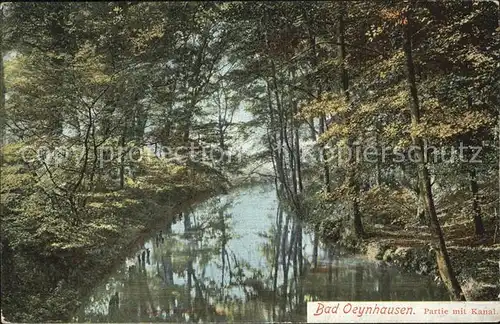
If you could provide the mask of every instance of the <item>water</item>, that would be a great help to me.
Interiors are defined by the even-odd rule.
[[[280,230],[277,230],[279,222],[278,203],[273,187],[260,186],[238,191],[209,201],[190,213],[182,215],[171,227],[165,225],[162,230],[155,232],[129,255],[103,283],[96,286],[90,297],[83,301],[84,305],[75,317],[75,321],[106,322],[246,321],[264,322],[283,321],[306,321],[306,302],[312,300],[371,300],[375,301],[386,300],[418,301],[423,300],[449,300],[445,289],[436,285],[428,278],[400,271],[351,256],[341,255],[329,248],[320,245],[318,256],[319,268],[311,269],[313,250],[313,239],[306,229],[302,229],[303,275],[299,274],[299,258],[294,251],[300,230],[294,231],[295,235],[290,235],[297,222],[290,218],[285,232],[287,215],[282,213]],[[283,259],[283,245],[286,252]],[[276,281],[272,280],[277,272]]]

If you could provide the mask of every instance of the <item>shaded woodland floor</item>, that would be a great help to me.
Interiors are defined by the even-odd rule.
[[[459,219],[453,222],[443,222],[442,228],[444,233],[453,268],[465,292],[469,292],[470,299],[487,300],[496,300],[497,296],[500,291],[500,238],[496,237],[498,242],[494,242],[494,230],[487,230],[483,237],[475,237],[474,232],[473,222]],[[431,235],[430,230],[427,226],[417,226],[413,228],[406,228],[396,225],[379,225],[367,229],[367,237],[364,243],[367,247],[366,254],[370,257],[396,264],[408,270],[436,276],[435,270],[421,271],[422,262],[427,258],[415,258],[413,263],[403,261],[408,253],[418,254],[422,256],[430,250]],[[494,229],[494,219],[485,220],[485,228]],[[373,246],[378,246],[378,252],[374,252]],[[431,269],[435,265],[430,265]]]

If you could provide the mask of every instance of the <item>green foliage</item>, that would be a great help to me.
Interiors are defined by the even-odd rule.
[[[6,3],[1,22],[2,76],[2,126],[5,121],[7,145],[2,146],[2,249],[12,254],[1,266],[15,270],[5,294],[9,311],[24,310],[12,319],[22,321],[55,320],[67,311],[69,294],[55,292],[93,267],[87,256],[98,253],[99,248],[128,233],[143,229],[153,206],[220,189],[225,174],[237,174],[241,166],[257,161],[270,161],[287,208],[320,226],[327,237],[352,239],[349,217],[357,204],[366,221],[384,218],[413,218],[418,208],[416,165],[409,162],[349,160],[336,163],[337,153],[316,154],[306,162],[302,155],[305,139],[315,139],[314,148],[354,145],[397,148],[408,154],[412,134],[439,148],[456,148],[460,142],[470,145],[496,142],[494,126],[498,113],[500,47],[497,9],[491,1],[456,1],[420,2],[414,6],[412,49],[421,120],[411,127],[403,28],[408,22],[400,19],[407,6],[396,1],[363,3],[325,2],[273,3],[127,2],[35,4],[31,3]],[[480,208],[491,215],[498,200],[496,164],[498,156],[497,148],[485,148],[480,155],[484,163],[472,166],[461,162],[428,164],[437,201],[444,204],[470,196],[470,170],[476,172]],[[177,148],[194,144],[235,150],[238,141],[247,143],[254,134],[261,134],[265,149],[241,162],[166,161],[151,154],[137,163],[123,157],[137,149],[146,154],[145,146]],[[54,152],[41,159],[23,160],[44,145]],[[68,274],[73,259],[84,260],[79,276]],[[253,119],[240,122],[233,118],[242,107]],[[218,230],[225,227],[216,217],[206,225]],[[102,148],[115,152],[111,159],[103,159]],[[62,147],[77,153],[66,156],[55,149]],[[462,202],[451,209],[457,212],[467,209]],[[29,272],[33,267],[42,279]],[[51,272],[62,272],[51,279]]]

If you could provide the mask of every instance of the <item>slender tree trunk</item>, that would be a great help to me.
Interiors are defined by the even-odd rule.
[[[329,156],[327,151],[325,145],[321,145],[321,152],[323,163],[323,181],[325,186],[325,190],[327,193],[331,193],[330,171],[329,164]],[[323,134],[326,130],[326,118],[324,114],[320,117],[320,134]]]
[[[293,304],[292,301],[294,297],[294,295],[297,296],[298,292],[299,269],[298,268],[298,248],[297,233],[298,227],[297,229],[298,221],[295,225],[295,229],[293,234],[295,238],[293,245],[293,250],[291,245],[291,251],[292,251],[289,257],[289,261],[290,259],[292,263],[293,275],[293,280],[291,280],[291,283],[293,283],[295,287],[295,293],[296,294],[292,295],[292,290],[291,288],[289,299],[289,302],[290,308],[293,308]]]
[[[272,104],[271,92],[268,87],[268,96],[270,116],[270,126],[268,132],[272,132],[272,138],[268,133],[269,147],[271,151],[271,155],[275,177],[275,184],[277,195],[280,200],[290,198],[292,197],[292,193],[288,185],[288,178],[285,172],[285,166],[283,153],[283,131],[281,130],[281,126],[276,124],[276,118]],[[279,134],[279,138],[280,144],[278,144],[278,136],[276,133],[276,128],[280,128]]]
[[[298,211],[299,207],[296,199],[297,199],[298,190],[297,173],[296,160],[295,151],[293,147],[294,145],[294,134],[293,127],[292,116],[290,116],[290,128],[291,126],[290,133],[290,141],[289,138],[287,129],[284,133],[285,135],[285,141],[287,146],[289,158],[290,171],[290,175],[292,179],[292,193],[291,197],[294,204],[295,211]],[[285,116],[285,123],[288,124],[288,121]],[[290,110],[290,115],[292,115],[292,113]]]
[[[302,239],[303,241],[303,235],[302,231],[303,231],[302,225],[299,219],[297,226],[297,246],[298,250],[297,252],[298,256],[299,274],[301,276],[302,276],[304,271],[303,258],[303,254],[302,247],[303,249],[303,244]]]
[[[290,214],[287,214],[285,224],[283,230],[281,245],[281,259],[283,267],[283,285],[282,296],[285,301],[287,296],[288,278],[288,267],[287,248],[286,250],[288,239],[288,229],[290,222]]]
[[[296,245],[296,226],[297,224],[295,220],[292,220],[290,234],[290,241],[288,245],[288,249],[286,253],[287,257],[285,262],[286,266],[284,270],[284,275],[283,296],[285,301],[288,300],[290,301],[292,297],[291,294],[288,294],[288,287],[290,287],[290,293],[292,292],[291,287],[293,282],[291,279],[289,284],[288,281],[288,274],[290,267],[290,263],[295,261],[295,257],[296,251],[295,249]],[[295,265],[296,264],[292,263],[292,270]]]
[[[469,176],[470,188],[472,195],[472,210],[475,234],[477,236],[483,236],[485,231],[481,216],[481,211],[479,197],[478,192],[478,188],[476,170],[472,164],[470,169],[468,170]],[[472,64],[470,62],[466,62],[466,66],[463,71],[464,77],[467,78],[471,78],[470,74],[473,70]],[[469,90],[467,96],[467,106],[469,111],[473,111],[474,109],[472,94]],[[467,30],[469,39],[469,43],[473,38],[474,40],[473,23],[469,22],[466,26],[467,26]],[[463,3],[469,16],[473,13],[473,1]],[[471,145],[472,138],[468,138],[467,140]]]
[[[283,215],[283,209],[282,209],[280,204],[278,204],[277,217],[277,229],[275,247],[274,265],[273,284],[273,292],[275,292],[275,294],[273,294],[273,305],[277,304],[276,303],[276,297],[278,277],[279,265],[280,254],[281,240],[282,231]]]
[[[65,13],[63,7],[59,5],[54,7],[54,12],[50,19],[50,26],[49,31],[52,37],[52,46],[58,51],[57,49],[63,47],[67,48],[71,52],[69,41],[69,39],[65,37],[64,23],[65,17],[64,18]],[[52,107],[52,120],[51,125],[52,131],[52,135],[59,138],[63,133],[64,117],[62,113],[62,109],[56,105]],[[64,67],[64,59],[56,56],[51,59],[55,66]],[[59,75],[53,82],[57,83],[57,85],[62,86],[63,82],[62,75]]]
[[[316,136],[315,121],[313,117],[312,116],[309,120],[309,127],[311,138],[314,141],[316,141]]]
[[[278,87],[277,74],[275,64],[273,60],[271,60],[272,79],[272,87],[276,102],[277,114],[278,119],[279,139],[279,159],[278,170],[281,169],[282,185],[286,193],[286,197],[296,205],[295,192],[297,190],[292,190],[290,187],[289,179],[286,165],[284,157],[284,149],[285,143],[290,148],[287,131],[287,117],[283,105],[283,100]],[[290,150],[290,159],[291,169],[293,173],[293,152],[294,151]],[[292,177],[293,184],[292,185],[296,186],[295,177]]]
[[[225,266],[226,268],[225,262],[226,246],[227,240],[226,236],[225,219],[224,213],[222,209],[219,209],[218,214],[219,212],[219,217],[221,228],[221,240],[222,238],[221,247],[221,260],[222,264],[221,275],[221,286],[222,294],[224,297],[225,277]]]
[[[303,14],[307,23],[308,28],[309,44],[311,48],[311,64],[314,70],[317,68],[318,64],[315,36],[311,27],[312,23],[307,14],[307,10],[303,10]],[[328,159],[328,155],[323,145],[321,148],[321,158],[319,154],[315,155],[319,164],[322,157],[323,160],[323,182],[325,186],[325,190],[327,193],[331,193],[329,168]],[[318,262],[319,238],[320,234],[319,233],[321,221],[316,221],[314,228],[313,257],[312,262],[315,269]],[[310,118],[310,127],[311,137],[313,141],[317,140],[315,127],[314,126],[314,118]],[[319,123],[320,133],[324,133],[326,126],[325,117],[323,114],[320,118]],[[322,87],[320,83],[316,85],[317,91],[317,97],[319,98],[322,93]]]
[[[302,170],[301,156],[300,151],[300,143],[299,130],[300,126],[299,122],[294,118],[298,112],[297,101],[292,99],[291,105],[292,111],[291,122],[293,126],[294,132],[295,161],[297,177],[298,187],[299,194],[303,191]],[[295,80],[296,76],[294,68],[291,73],[292,81]]]
[[[347,180],[350,190],[351,217],[353,230],[356,237],[360,238],[364,236],[364,231],[361,219],[361,215],[359,205],[359,184],[356,178],[355,167],[357,163],[353,149],[352,143],[353,141],[352,136],[349,136],[348,143],[348,150],[353,154],[349,154],[350,157],[349,162],[348,180]],[[340,74],[342,86],[342,93],[345,99],[345,103],[349,105],[349,78],[345,62],[346,58],[345,33],[345,20],[344,22],[346,6],[344,2],[340,2],[341,7],[339,11],[338,24],[338,42],[339,56],[341,63],[341,67]]]
[[[295,246],[296,252],[295,251],[296,258],[295,262],[298,269],[298,273],[296,274],[295,281],[295,287],[297,303],[298,305],[302,304],[303,300],[302,277],[304,272],[303,267],[302,239],[302,225],[300,220],[298,218],[296,226],[296,242]]]
[[[481,215],[481,210],[478,189],[476,170],[472,164],[469,174],[470,188],[472,195],[472,210],[474,226],[476,236],[483,236],[485,232],[484,226]],[[473,109],[473,105],[472,96],[469,94],[467,97],[467,104],[470,111]],[[470,8],[473,9],[469,3]]]
[[[417,207],[417,219],[420,225],[429,225],[428,219],[426,218],[425,205],[425,196],[424,191],[426,191],[422,188],[420,179],[417,174],[417,177]]]
[[[381,150],[383,149],[381,143],[380,145],[380,140],[381,126],[379,121],[377,121],[376,124],[376,129],[375,140],[377,152],[376,173],[376,177],[375,179],[377,187],[382,185],[382,174],[381,176],[382,165]]]
[[[476,176],[476,170],[472,168],[469,172],[470,180],[470,188],[472,193],[473,199],[472,203],[473,217],[475,232],[475,236],[484,236],[485,230],[481,215],[481,210],[478,191],[478,186]]]
[[[314,236],[313,247],[312,264],[313,268],[317,268],[318,260],[319,240],[319,223],[318,221],[315,225]]]
[[[120,189],[123,189],[124,187],[125,181],[124,168],[125,152],[121,152],[120,157],[120,169],[119,173],[120,185]],[[125,131],[124,129],[120,139],[121,150],[122,148],[122,151],[125,147]]]
[[[418,135],[412,134],[412,143],[417,147],[419,180],[422,182],[422,187],[425,191],[425,200],[428,214],[430,218],[430,224],[439,247],[436,254],[438,268],[442,279],[449,291],[452,297],[456,300],[465,300],[462,290],[453,270],[446,246],[444,236],[441,229],[434,204],[434,198],[432,192],[430,177],[424,158],[424,147],[422,138]],[[420,110],[419,103],[412,52],[412,46],[411,41],[412,31],[410,6],[405,13],[404,36],[404,50],[406,61],[407,74],[410,96],[410,101],[411,121],[412,127],[416,128],[420,122]]]

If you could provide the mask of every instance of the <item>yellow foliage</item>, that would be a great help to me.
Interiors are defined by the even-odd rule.
[[[475,111],[467,111],[457,114],[450,114],[446,115],[442,114],[441,116],[435,115],[423,118],[420,128],[414,130],[416,134],[423,136],[444,139],[450,138],[458,135],[477,130],[483,127],[490,126],[493,122],[493,118],[485,112]]]
[[[334,116],[346,112],[348,107],[343,97],[337,94],[329,94],[323,96],[319,99],[313,101],[309,104],[301,107],[301,111],[299,113],[297,117],[302,118],[319,117],[324,114],[325,115],[332,115]]]
[[[73,59],[73,65],[76,70],[86,79],[89,84],[98,85],[103,85],[108,83],[113,79],[110,75],[106,73],[106,66],[104,63],[102,55],[97,55],[95,45],[90,45],[90,43],[85,43],[79,50],[75,55]]]
[[[150,28],[146,29],[141,29],[137,30],[137,36],[132,39],[132,42],[136,51],[140,54],[144,53],[146,48],[148,48],[148,42],[153,41],[151,40],[162,38],[165,33],[164,27],[161,23],[160,25],[155,25]]]
[[[19,54],[4,63],[4,72],[6,85],[8,89],[15,88],[23,85],[27,83],[29,79],[27,71],[25,67],[27,61],[27,57],[23,55]]]
[[[341,139],[347,137],[350,133],[348,125],[344,124],[334,123],[332,123],[324,133],[319,136],[318,141],[318,142],[322,143],[326,142],[330,139],[334,138],[337,139]]]

